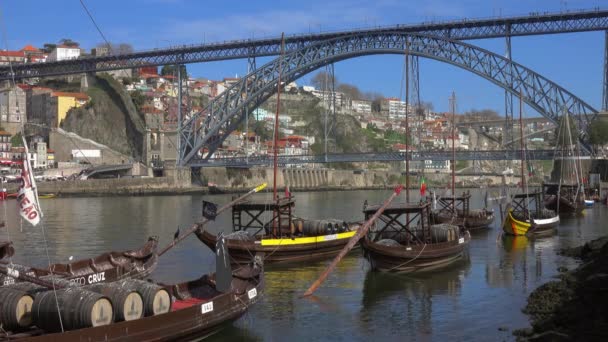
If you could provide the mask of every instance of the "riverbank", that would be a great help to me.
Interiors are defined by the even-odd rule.
[[[608,236],[596,240],[591,241],[580,247],[562,250],[561,254],[579,259],[584,263],[574,270],[561,273],[558,281],[552,281],[541,286],[530,294],[527,304],[523,311],[531,318],[531,328],[514,331],[519,341],[569,341],[573,340],[590,341],[608,341]]]

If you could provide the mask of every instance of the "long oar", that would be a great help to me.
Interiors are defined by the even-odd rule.
[[[0,273],[1,273],[13,278],[32,283],[48,288],[63,288],[66,287],[62,284],[57,283],[53,284],[53,282],[36,277],[30,276],[8,266],[0,265]]]
[[[192,226],[183,234],[177,237],[157,254],[161,256],[180,242],[210,221],[210,220],[206,218],[201,221],[196,223]],[[234,205],[244,200],[251,195],[260,191],[267,187],[267,183],[264,183],[253,189],[239,197],[233,200],[227,204],[221,207],[217,210],[217,214],[219,214],[226,210],[230,208]]]
[[[334,259],[327,268],[321,275],[309,288],[303,295],[302,297],[311,296],[316,290],[325,280],[341,260],[368,231],[370,226],[377,219],[400,192],[404,187],[401,185],[395,189],[393,193],[375,213],[365,224],[358,229],[356,234],[352,237],[346,245]]]

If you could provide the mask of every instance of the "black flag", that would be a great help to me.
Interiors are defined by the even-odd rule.
[[[203,206],[202,213],[203,217],[204,217],[210,220],[215,220],[215,219],[217,215],[217,205],[211,202],[203,201]]]

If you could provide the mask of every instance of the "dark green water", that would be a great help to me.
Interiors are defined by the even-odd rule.
[[[608,211],[605,206],[598,205],[579,218],[563,219],[556,235],[536,240],[501,238],[498,219],[490,229],[473,235],[467,259],[447,269],[422,276],[398,276],[371,272],[367,262],[358,251],[346,257],[312,299],[298,298],[324,269],[329,261],[266,269],[266,297],[237,322],[210,339],[216,341],[391,341],[417,340],[424,341],[512,340],[511,330],[527,326],[527,317],[521,312],[529,292],[556,276],[558,267],[575,267],[575,260],[555,255],[558,249],[577,245],[608,233]],[[74,198],[42,200],[50,257],[53,262],[67,262],[71,255],[75,259],[86,258],[111,250],[123,250],[137,247],[143,243],[148,235],[160,235],[162,245],[169,242],[178,226],[183,231],[200,216],[202,196],[152,196],[148,197]],[[352,221],[364,218],[361,211],[364,200],[374,203],[381,202],[391,191],[334,192],[296,193],[296,214],[303,217],[318,218],[338,218]],[[177,282],[195,278],[214,269],[213,254],[193,236],[163,257],[153,278],[166,282]],[[40,228],[25,226],[20,230],[15,207],[17,201],[7,201],[0,214],[6,209],[6,220],[17,251],[14,261],[43,267],[47,260]],[[210,228],[215,231],[229,230],[229,214],[223,214]],[[204,196],[220,205],[231,199],[229,195]],[[473,189],[473,207],[481,206],[483,194]],[[1,229],[0,237],[6,237],[7,229]],[[507,327],[509,331],[499,331],[498,327]],[[260,196],[271,198],[269,193]]]

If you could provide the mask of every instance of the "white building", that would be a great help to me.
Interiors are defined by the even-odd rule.
[[[406,103],[397,99],[391,98],[392,99],[387,99],[388,103],[388,115],[390,119],[404,119],[406,114]],[[413,114],[414,113],[413,109],[410,105],[409,108],[409,114]]]
[[[355,112],[363,114],[370,114],[372,110],[371,101],[359,100],[352,100],[351,103],[352,110]]]
[[[79,47],[75,46],[58,45],[55,50],[53,50],[47,59],[49,62],[67,60],[76,59],[80,57],[81,51]]]

